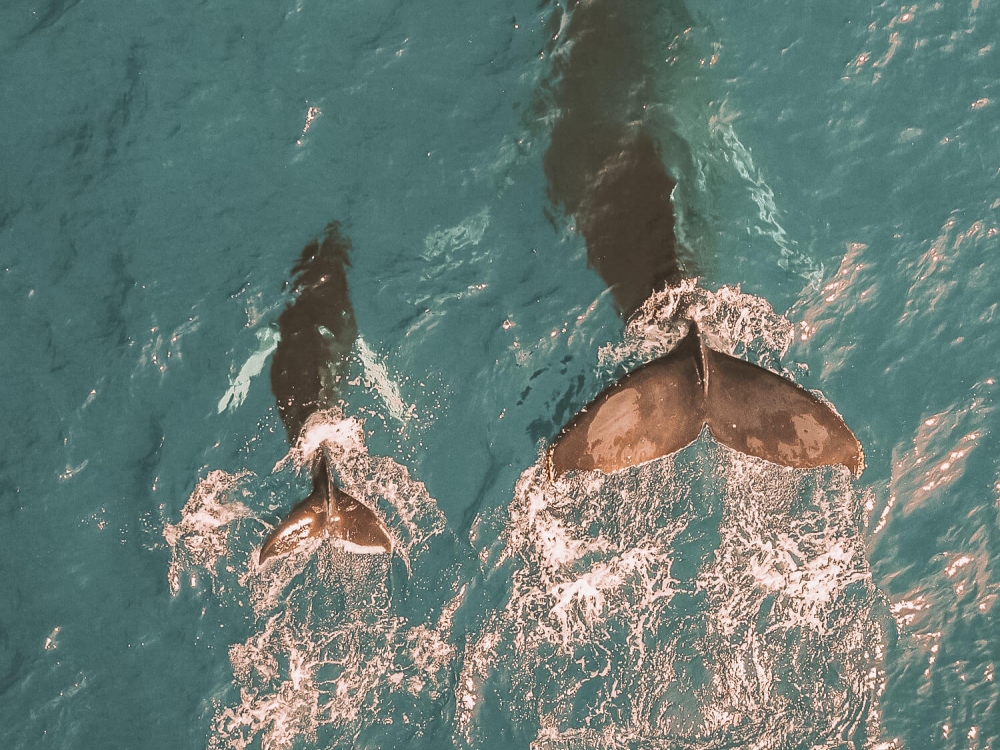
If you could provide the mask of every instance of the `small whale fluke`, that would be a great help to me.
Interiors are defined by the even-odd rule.
[[[804,468],[843,464],[857,477],[865,466],[861,444],[837,413],[803,388],[770,371],[706,347],[693,321],[686,336],[673,351],[631,372],[600,394],[563,429],[549,450],[549,469],[554,477],[573,470],[595,470],[611,473],[675,453],[695,440],[706,425],[716,441],[745,454],[756,456],[785,467]]]
[[[309,538],[330,538],[348,550],[358,554],[390,554],[394,547],[387,528],[375,512],[337,487],[331,475],[324,456],[314,476],[313,491],[308,497],[292,508],[288,515],[268,537],[263,544],[259,554],[260,565],[272,557],[288,554]]]

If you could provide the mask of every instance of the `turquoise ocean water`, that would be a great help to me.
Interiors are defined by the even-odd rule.
[[[708,1],[650,9],[657,86],[649,117],[691,152],[675,165],[684,244],[698,264],[701,325],[714,343],[789,375],[833,402],[864,445],[869,465],[858,481],[839,469],[791,473],[701,440],[675,457],[604,480],[589,476],[554,485],[546,479],[540,449],[605,383],[671,343],[670,298],[655,299],[626,332],[571,225],[548,204],[542,162],[554,113],[546,84],[561,46],[559,5],[534,2],[192,2],[148,4],[102,0],[16,0],[0,10],[0,748],[26,748],[997,748],[1000,744],[1000,571],[1000,448],[995,396],[1000,375],[1000,5],[991,0],[902,4]],[[354,557],[328,545],[259,570],[254,556],[268,530],[306,490],[274,408],[266,373],[292,264],[303,246],[336,219],[354,243],[349,279],[360,332],[341,415],[322,423],[344,485],[379,508],[400,547],[393,559]]]

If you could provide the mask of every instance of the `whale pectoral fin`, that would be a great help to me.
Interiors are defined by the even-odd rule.
[[[336,540],[346,549],[357,554],[390,554],[393,550],[393,542],[386,527],[375,511],[339,489],[335,489],[337,502],[331,507],[329,525],[329,535]]]
[[[595,470],[611,473],[674,453],[694,441],[700,433],[705,422],[704,397],[704,371],[698,336],[694,330],[670,353],[635,370],[604,391],[567,425],[556,439],[548,454],[550,474],[554,477],[573,470]]]
[[[314,491],[305,499],[292,508],[288,515],[264,541],[259,554],[258,560],[261,565],[269,558],[290,553],[308,539],[323,536],[327,524],[328,516],[327,511],[328,507],[327,484],[325,476],[322,481],[314,481]]]
[[[806,390],[775,373],[742,360],[704,347],[704,354],[709,386],[706,399],[706,421],[715,440],[740,452],[762,458],[773,463],[794,468],[813,468],[826,465],[843,464],[857,477],[864,469],[864,454],[860,443],[838,414]]]

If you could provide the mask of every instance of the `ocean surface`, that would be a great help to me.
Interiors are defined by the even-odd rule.
[[[652,300],[626,330],[570,222],[548,200],[542,162],[553,120],[552,58],[565,53],[559,4],[533,1],[465,2],[15,0],[0,7],[0,741],[4,749],[567,748],[1000,748],[1000,422],[1000,4],[993,0],[901,3],[703,0],[652,5],[647,25],[658,44],[650,111],[691,157],[676,176],[680,233],[698,279]],[[842,468],[792,472],[717,446],[707,435],[677,455],[616,475],[548,479],[543,449],[575,411],[627,369],[666,350],[678,335],[669,318],[679,294],[691,301],[712,344],[783,373],[832,402],[865,446],[868,468],[855,480]],[[260,568],[255,557],[264,536],[309,487],[276,413],[267,374],[295,258],[333,220],[354,243],[349,279],[359,331],[343,403],[315,424],[348,491],[379,509],[398,545],[393,557],[352,555],[327,542]]]

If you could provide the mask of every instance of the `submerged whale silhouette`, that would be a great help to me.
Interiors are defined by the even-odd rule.
[[[322,240],[314,240],[306,245],[292,271],[294,299],[279,316],[280,341],[274,353],[270,375],[279,414],[292,445],[298,440],[308,417],[337,403],[339,382],[345,373],[347,358],[357,336],[357,328],[350,300],[346,275],[351,245],[335,221],[327,226]],[[355,553],[391,553],[394,545],[385,525],[373,510],[338,487],[326,449],[321,446],[313,463],[313,493],[295,506],[264,542],[259,554],[259,562],[290,552],[309,538],[328,537]]]
[[[648,3],[638,0],[577,0],[565,26],[565,54],[558,57],[553,74],[558,113],[544,161],[551,201],[573,217],[586,243],[588,262],[606,282],[619,313],[628,320],[655,291],[680,283],[685,274],[678,252],[672,196],[677,184],[665,168],[661,144],[644,120],[651,86],[643,59],[642,35]],[[804,468],[842,464],[858,476],[864,468],[863,448],[839,415],[807,391],[773,372],[707,347],[693,319],[685,337],[672,352],[635,370],[601,393],[561,430],[547,453],[551,476],[574,470],[616,471],[674,453],[694,441],[706,426],[716,441],[740,451],[787,467]]]

